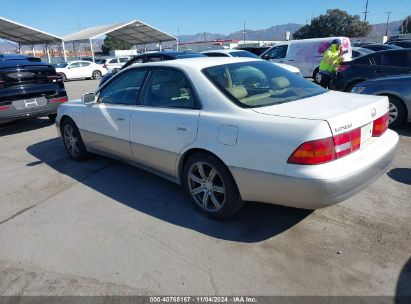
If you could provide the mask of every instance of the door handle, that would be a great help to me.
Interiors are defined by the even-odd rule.
[[[291,62],[296,61],[291,59],[287,61]]]
[[[125,117],[121,115],[120,115],[116,117],[116,120],[119,121],[124,121],[125,119]]]
[[[177,124],[177,129],[178,131],[182,131],[183,132],[188,131],[188,126],[185,124],[179,124],[178,126]]]

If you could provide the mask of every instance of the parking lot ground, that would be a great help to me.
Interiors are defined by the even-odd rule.
[[[35,119],[9,124],[0,128],[0,295],[241,295],[384,295],[388,296],[411,295],[411,124],[407,125],[399,131],[401,135],[400,144],[392,169],[361,193],[342,203],[325,209],[309,211],[251,202],[238,214],[226,221],[217,221],[206,218],[198,213],[180,187],[158,177],[123,163],[94,155],[84,162],[76,162],[69,159],[53,125],[46,119]],[[97,81],[77,81],[66,83],[70,98],[80,97],[81,93],[95,90]]]

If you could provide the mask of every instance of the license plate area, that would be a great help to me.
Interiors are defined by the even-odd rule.
[[[362,144],[369,140],[372,136],[373,126],[373,122],[370,123],[362,127],[361,128],[361,144]]]
[[[13,106],[18,110],[22,110],[31,109],[47,105],[47,99],[44,97],[36,97],[38,98],[25,99],[21,100],[13,101]]]

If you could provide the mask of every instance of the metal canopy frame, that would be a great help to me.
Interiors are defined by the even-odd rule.
[[[139,20],[134,20],[126,22],[109,25],[105,25],[88,28],[68,35],[63,37],[64,42],[89,42],[93,59],[94,61],[94,54],[92,40],[104,35],[110,36],[130,44],[133,45],[139,45],[153,43],[159,43],[160,47],[162,42],[178,40],[177,38],[153,27]]]
[[[8,19],[0,16],[0,38],[17,43],[20,51],[22,45],[32,46],[33,56],[34,54],[34,45],[44,45],[46,50],[48,60],[50,63],[50,58],[48,44],[62,44],[64,51],[64,42],[62,38],[57,36],[14,21]],[[64,58],[66,56],[63,50]]]

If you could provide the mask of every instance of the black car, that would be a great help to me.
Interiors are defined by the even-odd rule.
[[[389,125],[394,128],[398,127],[402,124],[407,121],[411,122],[411,75],[398,75],[400,76],[395,76],[380,78],[359,83],[351,90],[354,93],[372,95],[381,95],[388,96],[390,104],[389,111]]]
[[[20,55],[0,55],[0,123],[3,123],[15,120],[32,117],[48,116],[54,122],[58,106],[63,102],[68,100],[65,88],[61,77],[56,73],[55,68],[48,64],[44,63],[38,58]]]
[[[271,47],[237,47],[236,49],[240,50],[244,50],[252,53],[258,56],[259,56],[270,48]]]
[[[400,50],[395,50],[376,52],[347,62],[343,62],[339,68],[336,77],[332,80],[331,87],[333,89],[343,91],[350,91],[358,83],[370,79],[402,74],[411,74],[411,49],[398,49]]]
[[[395,45],[385,44],[365,44],[360,47],[364,48],[369,49],[376,52],[380,51],[389,50],[401,49],[401,47]]]
[[[174,52],[169,51],[165,52],[159,52],[147,53],[140,55],[136,56],[128,61],[122,66],[120,70],[122,70],[136,63],[141,63],[154,62],[171,60],[188,58],[201,57],[206,57],[205,55],[197,53],[179,52]],[[116,73],[108,73],[102,77],[99,86],[101,86]]]
[[[389,45],[393,45],[403,48],[411,48],[411,40],[396,40],[394,41],[390,41],[386,43]]]

